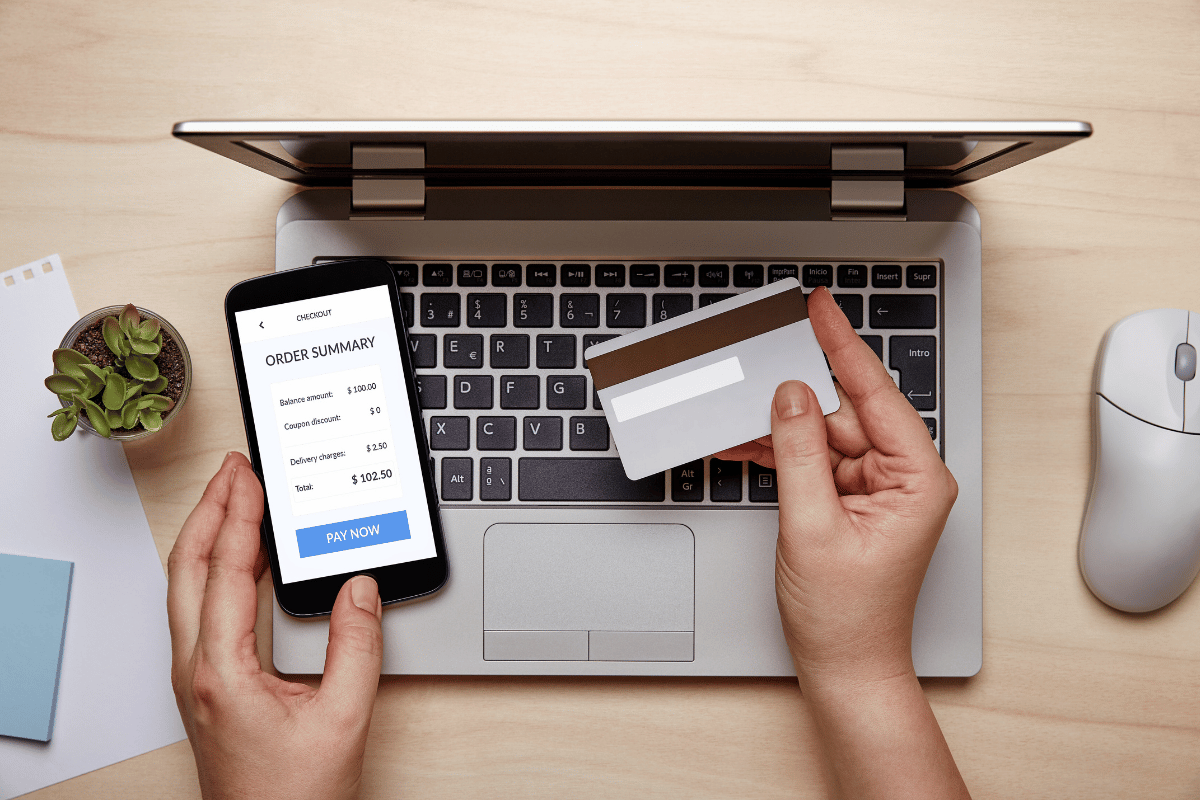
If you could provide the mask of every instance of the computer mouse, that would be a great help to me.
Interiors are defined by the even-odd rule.
[[[1180,596],[1200,573],[1200,381],[1196,381],[1197,347],[1200,343],[1200,314],[1178,309],[1156,309],[1127,316],[1109,328],[1100,347],[1094,379],[1093,416],[1093,476],[1079,542],[1079,567],[1090,590],[1107,605],[1126,612],[1146,612],[1161,608]]]

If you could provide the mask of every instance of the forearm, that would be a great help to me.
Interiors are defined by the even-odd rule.
[[[969,798],[969,794],[916,676],[910,673],[882,681],[862,682],[800,680],[802,692],[814,718],[839,796],[846,799],[913,798]]]

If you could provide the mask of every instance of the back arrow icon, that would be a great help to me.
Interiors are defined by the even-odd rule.
[[[262,321],[260,321],[259,326],[260,328],[265,329]]]

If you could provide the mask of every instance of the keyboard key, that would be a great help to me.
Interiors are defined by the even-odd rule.
[[[455,417],[435,416],[430,418],[430,430],[429,445],[431,450],[469,450],[470,421],[469,417]]]
[[[460,287],[475,287],[487,285],[487,268],[485,264],[477,263],[458,264],[457,274],[458,278],[457,282]]]
[[[443,365],[447,368],[478,368],[483,366],[483,336],[476,334],[446,334],[443,338]]]
[[[646,297],[642,294],[619,294],[613,293],[606,296],[607,313],[607,326],[611,328],[625,328],[644,327],[646,323]]]
[[[908,288],[929,289],[935,288],[937,284],[936,271],[936,267],[932,265],[915,265],[907,267],[906,273],[906,281]]]
[[[693,265],[689,264],[667,264],[664,268],[664,284],[666,287],[681,288],[688,288],[693,286],[695,282],[695,269]]]
[[[512,498],[511,473],[512,462],[510,458],[503,457],[480,458],[480,499],[484,501],[508,501]]]
[[[936,440],[937,436],[937,419],[933,418],[923,417],[922,419],[926,426],[930,434],[931,438]]]
[[[473,497],[473,462],[471,458],[442,458],[441,496],[443,501],[470,501]]]
[[[710,462],[710,499],[714,502],[740,502],[742,498],[742,461],[726,461],[714,458]]]
[[[585,416],[569,418],[570,442],[570,449],[577,451],[606,451],[609,446],[609,431],[607,422],[603,416]]]
[[[838,286],[841,288],[865,288],[867,285],[867,271],[865,265],[842,265],[838,267]]]
[[[499,378],[500,386],[500,408],[505,409],[539,409],[539,386],[540,378],[536,375],[503,375]]]
[[[565,287],[587,287],[591,285],[591,268],[589,264],[577,264],[574,263],[562,265],[562,285]]]
[[[728,265],[722,264],[705,264],[699,266],[699,286],[712,288],[729,286],[729,269]]]
[[[510,451],[516,449],[516,425],[517,421],[515,417],[479,416],[476,421],[476,449],[481,450],[503,450]]]
[[[406,330],[414,327],[415,323],[414,311],[415,297],[410,293],[405,292],[400,294],[400,298],[403,318]]]
[[[447,286],[451,286],[453,278],[452,268],[451,264],[435,263],[423,265],[423,284],[426,286],[433,286],[438,287]]]
[[[596,294],[573,294],[563,293],[560,298],[560,326],[564,328],[578,328],[583,327],[590,328],[599,327],[600,321],[600,296]]]
[[[845,315],[853,328],[858,329],[863,327],[863,300],[861,295],[857,294],[834,294],[833,297],[839,307]]]
[[[618,458],[543,458],[529,457],[518,459],[519,481],[518,496],[521,501],[602,501],[625,502],[662,502],[665,498],[664,473],[659,473],[637,481],[629,481]]]
[[[526,284],[531,287],[552,287],[556,285],[557,267],[552,264],[529,264],[526,271]]]
[[[585,409],[587,404],[587,379],[581,375],[552,375],[547,377],[546,390],[547,388],[546,405],[547,409]]]
[[[760,287],[764,285],[764,267],[760,264],[738,264],[734,266],[733,281],[734,287]]]
[[[562,417],[525,417],[523,424],[523,446],[525,450],[562,450]]]
[[[421,325],[425,327],[458,327],[460,323],[460,295],[456,294],[422,293],[421,298]]]
[[[617,334],[588,334],[583,336],[582,349],[584,353],[591,346],[617,337]],[[586,359],[583,360],[583,367],[587,367]]]
[[[458,375],[453,377],[454,387],[454,408],[459,409],[493,409],[493,377],[489,375]]]
[[[574,369],[576,365],[575,349],[576,341],[576,336],[572,334],[564,335],[538,335],[536,341],[536,364],[539,369]]]
[[[592,391],[593,401],[592,406],[594,410],[602,410],[603,406],[598,396],[598,393],[593,386],[593,393]]]
[[[794,278],[799,278],[798,266],[794,264],[771,264],[768,270],[768,282],[772,283],[789,277]]]
[[[529,352],[530,338],[528,334],[492,334],[490,338],[490,352],[489,365],[493,368],[516,368],[523,369],[529,367]]]
[[[763,467],[753,462],[749,462],[749,502],[778,503],[778,493],[775,470]]]
[[[699,298],[699,307],[703,308],[704,307],[723,300],[736,296],[735,294],[729,293],[722,293],[718,294],[701,294]]]
[[[810,264],[803,267],[803,277],[802,282],[803,286],[808,288],[825,287],[833,287],[833,269],[832,265],[824,264]]]
[[[409,333],[407,337],[410,349],[411,362],[415,368],[432,368],[437,366],[437,338],[435,334],[415,334]]]
[[[937,367],[936,338],[932,336],[891,336],[889,343],[889,367],[900,372],[900,390],[918,411],[934,410],[937,405],[935,396]]]
[[[596,273],[595,284],[599,287],[621,287],[625,286],[625,266],[622,264],[598,264],[596,268]]]
[[[467,326],[472,327],[505,327],[507,323],[507,297],[503,294],[477,294],[473,293],[467,295]]]
[[[672,500],[676,502],[699,502],[703,501],[704,475],[703,460],[698,460],[670,469]]]
[[[936,297],[932,295],[873,295],[869,299],[869,312],[870,328],[894,328],[907,329],[936,328]]]
[[[496,287],[513,287],[521,285],[522,268],[520,264],[512,263],[498,263],[492,265],[492,285]]]
[[[651,324],[661,322],[693,310],[693,298],[691,294],[656,294],[652,296],[651,305]]]
[[[899,265],[879,265],[872,267],[872,284],[873,288],[900,288],[902,285],[902,272]]]
[[[446,375],[415,375],[415,381],[417,386],[419,403],[422,409],[445,409],[447,405],[446,384]]]
[[[656,264],[632,264],[629,270],[629,285],[632,287],[658,287],[660,283],[660,267]]]
[[[860,335],[860,337],[864,342],[870,346],[880,360],[883,361],[883,343],[882,336],[874,335]]]
[[[514,321],[514,327],[551,327],[553,323],[553,295],[546,293],[536,294],[517,294],[513,295]]]
[[[413,263],[393,263],[391,266],[396,277],[398,285],[402,287],[408,287],[417,286],[418,282],[419,272],[417,264]]]

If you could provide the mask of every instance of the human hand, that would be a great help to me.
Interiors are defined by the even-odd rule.
[[[750,459],[778,471],[780,522],[776,568],[776,591],[785,633],[802,686],[827,681],[871,682],[913,674],[911,639],[916,600],[935,547],[957,494],[957,483],[940,458],[921,419],[901,393],[871,349],[858,337],[826,289],[817,289],[807,299],[812,326],[838,380],[841,408],[824,418],[813,391],[800,381],[789,381],[777,388],[772,407],[772,435],[716,455],[731,460]]]
[[[245,456],[230,452],[182,529],[168,560],[168,606],[173,652],[172,681],[179,709],[195,755],[202,794],[208,800],[220,798],[322,798],[352,798],[357,795],[370,720],[382,662],[381,603],[375,581],[362,575],[344,584],[332,610],[325,673],[319,688],[284,681],[260,669],[254,627],[257,614],[256,582],[266,566],[259,542],[264,500],[261,487]]]

